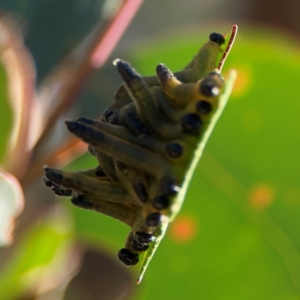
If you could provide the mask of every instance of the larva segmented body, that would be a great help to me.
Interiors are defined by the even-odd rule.
[[[120,220],[130,226],[131,230],[125,244],[118,254],[119,259],[126,265],[134,265],[138,263],[140,254],[146,251],[139,279],[139,282],[150,260],[168,225],[180,210],[189,181],[209,135],[223,107],[231,88],[234,75],[228,88],[220,74],[220,68],[216,69],[218,56],[222,51],[221,46],[225,41],[223,35],[212,33],[209,40],[202,48],[190,64],[182,71],[173,74],[165,65],[159,64],[156,69],[157,76],[149,77],[141,77],[126,61],[116,60],[115,65],[124,82],[115,95],[115,102],[103,113],[100,122],[85,118],[80,118],[75,121],[66,121],[66,125],[69,130],[89,145],[89,152],[97,158],[99,166],[92,170],[73,172],[60,171],[46,167],[44,181],[57,195],[72,196],[72,203],[80,207],[93,210]]]

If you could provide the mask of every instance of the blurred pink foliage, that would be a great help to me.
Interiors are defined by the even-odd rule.
[[[72,137],[65,137],[64,142],[51,145],[51,151],[48,151],[49,145],[48,141],[56,124],[72,106],[76,100],[76,96],[94,69],[99,68],[105,63],[135,14],[142,3],[142,0],[116,1],[113,12],[105,16],[105,22],[101,19],[86,37],[62,63],[53,70],[40,86],[36,87],[36,71],[33,57],[23,41],[21,24],[9,13],[2,12],[0,16],[0,28],[1,32],[0,47],[0,61],[4,68],[7,78],[8,100],[12,113],[12,123],[4,157],[0,166],[0,179],[1,183],[0,194],[0,210],[3,215],[0,224],[0,236],[6,237],[4,244],[9,244],[12,240],[12,233],[16,217],[22,212],[24,205],[24,190],[38,178],[42,176],[42,167],[47,164],[56,165],[63,165],[75,158],[86,150],[86,145]]]

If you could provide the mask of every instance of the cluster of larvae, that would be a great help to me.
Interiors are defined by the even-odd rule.
[[[202,152],[201,143],[219,102],[219,97],[224,88],[224,82],[219,73],[215,71],[217,58],[221,52],[221,46],[225,41],[221,34],[212,33],[209,38],[192,61],[184,70],[173,73],[163,64],[159,64],[156,69],[156,76],[142,77],[126,61],[116,60],[115,64],[124,83],[116,93],[113,104],[105,110],[99,120],[92,120],[84,117],[65,122],[68,130],[88,144],[88,152],[97,158],[98,164],[96,168],[83,171],[69,172],[45,167],[44,183],[59,196],[70,196],[73,204],[82,208],[93,210],[119,220],[127,224],[131,229],[124,246],[118,253],[118,258],[126,265],[131,266],[138,263],[140,254],[147,250],[157,237],[157,230],[164,223],[169,223],[180,209],[186,188],[185,183],[195,156]]]

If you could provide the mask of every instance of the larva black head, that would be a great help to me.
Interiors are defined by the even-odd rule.
[[[145,221],[147,226],[152,227],[156,227],[160,225],[161,223],[161,219],[162,217],[160,213],[152,213],[147,216]]]
[[[150,234],[140,232],[136,232],[135,236],[135,240],[139,243],[149,243],[155,241],[156,237]]]
[[[122,261],[125,265],[130,266],[136,265],[138,263],[139,259],[138,255],[134,253],[133,254],[130,250],[123,248],[118,252],[118,257],[120,261]]]
[[[179,158],[183,153],[183,147],[179,144],[175,142],[170,142],[172,143],[168,143],[166,147],[166,151],[169,156],[173,158]]]
[[[201,100],[196,103],[196,108],[199,113],[206,114],[210,113],[212,109],[212,107],[210,103],[204,100]]]
[[[219,84],[215,78],[213,77],[217,75],[218,76],[220,75],[216,73],[211,73],[201,81],[200,86],[200,91],[204,96],[211,97],[215,97],[219,95],[220,91]]]
[[[145,243],[140,243],[135,240],[133,240],[131,244],[131,247],[135,250],[139,252],[141,252],[145,251],[149,248],[149,244]]]
[[[211,33],[209,37],[210,40],[219,44],[220,45],[224,44],[225,43],[225,39],[222,34],[217,33],[213,32],[215,33]]]
[[[159,210],[161,210],[167,208],[169,206],[170,202],[167,196],[163,195],[162,195],[155,197],[152,201],[152,203],[153,207]]]
[[[202,121],[199,115],[195,114],[187,114],[182,117],[181,122],[184,134],[185,133],[194,135],[198,135],[199,133],[200,128],[202,124]]]
[[[161,191],[163,195],[170,196],[174,196],[179,192],[180,188],[181,187],[177,186],[173,178],[169,177],[164,177],[161,182]]]

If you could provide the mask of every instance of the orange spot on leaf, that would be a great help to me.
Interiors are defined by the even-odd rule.
[[[251,69],[245,66],[241,66],[239,67],[235,67],[236,70],[238,75],[237,74],[237,78],[233,88],[232,94],[237,97],[238,97],[244,94],[248,89],[250,85],[251,81]]]
[[[262,210],[266,208],[271,205],[271,204],[274,200],[275,196],[275,192],[273,188],[271,186],[264,184],[266,185],[259,185],[253,188],[249,196],[250,202],[253,207],[257,209]]]
[[[180,216],[171,224],[170,229],[170,234],[171,238],[177,242],[179,242],[184,243],[189,242],[195,237],[197,230],[197,222],[193,217],[189,216]]]

